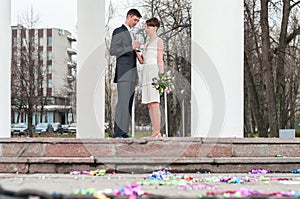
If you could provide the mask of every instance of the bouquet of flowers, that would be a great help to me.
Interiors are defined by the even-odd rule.
[[[156,77],[152,78],[152,82],[153,88],[157,89],[158,90],[160,95],[162,95],[164,91],[165,92],[168,94],[174,89],[173,78],[171,76],[170,71],[167,73],[158,73],[158,77]]]

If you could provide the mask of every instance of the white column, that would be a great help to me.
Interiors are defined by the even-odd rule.
[[[229,0],[192,0],[192,63],[192,121],[192,136],[197,137],[243,137],[243,47],[243,1]]]
[[[77,0],[78,14],[78,37],[77,48],[78,52],[77,85],[77,138],[100,138],[104,137],[104,119],[105,107],[104,109],[105,95],[104,89],[105,83],[105,59],[104,37],[105,25],[105,1],[99,0]]]
[[[2,0],[0,8],[0,36],[1,34],[0,41],[1,45],[0,46],[0,85],[0,91],[1,95],[0,100],[0,138],[6,138],[10,137],[10,130],[11,110],[10,89],[11,55],[11,0]]]

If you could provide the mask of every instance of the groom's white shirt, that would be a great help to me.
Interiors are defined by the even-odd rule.
[[[125,26],[128,30],[131,36],[132,40],[133,42],[134,40],[134,36],[133,35],[132,28],[131,28],[127,25],[124,23]]]

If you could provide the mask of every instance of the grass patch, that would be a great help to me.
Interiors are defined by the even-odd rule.
[[[135,138],[136,138],[151,137],[152,133],[153,132],[147,131],[149,132],[137,132],[139,131],[135,132]]]
[[[146,131],[136,131],[135,134],[134,138],[135,137],[136,138],[151,137],[152,133],[153,132],[148,131],[144,132]],[[107,132],[105,132],[105,138],[110,138]],[[129,136],[132,137],[132,135],[130,132]]]
[[[295,133],[295,137],[300,137],[300,130],[296,130]]]

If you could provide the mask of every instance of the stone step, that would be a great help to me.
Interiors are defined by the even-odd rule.
[[[124,139],[78,139],[70,138],[66,139],[48,138],[14,138],[10,139],[0,139],[0,172],[39,173],[67,173],[73,170],[84,170],[105,169],[112,172],[149,172],[156,169],[167,168],[172,171],[193,172],[201,171],[222,173],[227,172],[246,172],[253,169],[263,169],[282,172],[291,172],[291,170],[300,168],[300,139],[256,138],[167,138],[156,139],[154,138]]]
[[[280,163],[285,164],[295,164],[300,163],[300,157],[242,157],[220,158],[205,158],[183,157],[154,157],[150,158],[132,157],[0,157],[0,163],[25,163],[29,164],[34,163],[57,164],[67,164],[71,163],[76,164],[252,164],[256,163],[265,164],[271,164],[269,163],[278,164]]]
[[[77,139],[71,138],[67,139],[47,138],[15,138],[11,139],[0,139],[0,151],[1,157],[87,157],[91,156],[102,157],[126,157],[130,156],[135,157],[207,157],[272,157],[279,154],[285,157],[297,157],[300,153],[300,138],[290,139],[266,138],[219,138],[215,139],[209,138],[169,138],[155,139],[151,138],[129,139]]]
[[[2,157],[0,160],[0,173],[7,173],[68,173],[75,170],[88,170],[105,169],[109,172],[128,172],[141,173],[150,172],[154,170],[166,168],[171,171],[176,172],[202,172],[227,173],[225,172],[241,173],[248,172],[253,169],[263,169],[275,172],[290,172],[294,169],[300,168],[300,157],[242,157],[220,158],[187,158],[183,157],[179,158],[175,157],[154,157],[150,158],[130,157],[61,157],[11,157]]]
[[[96,157],[95,160],[96,163],[111,164],[161,164],[165,163],[174,164],[253,164],[257,163],[264,164],[269,164],[271,163],[275,164],[284,163],[282,164],[300,163],[300,157],[238,157],[222,158],[224,157],[216,158],[218,157],[213,158],[209,158],[181,157],[154,157],[150,158],[118,157]]]

